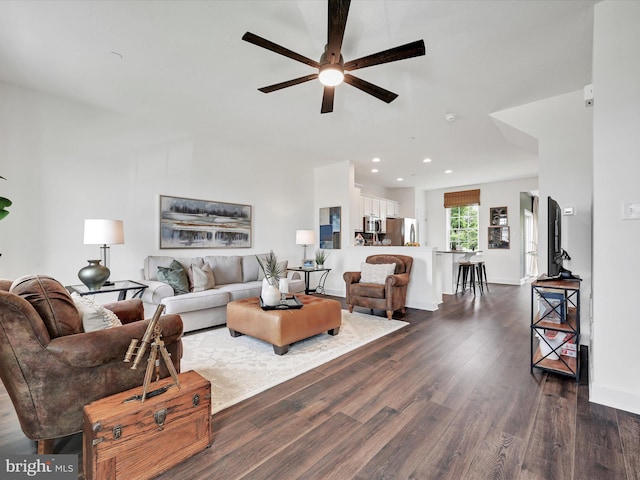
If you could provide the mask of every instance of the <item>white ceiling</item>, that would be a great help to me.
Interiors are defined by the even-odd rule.
[[[432,1],[352,0],[342,51],[346,61],[420,39],[425,40],[427,55],[355,71],[355,75],[400,95],[389,105],[346,84],[337,87],[333,113],[320,115],[322,86],[314,81],[264,95],[257,88],[313,73],[312,68],[240,40],[247,30],[318,61],[326,42],[326,0],[270,1],[263,0],[169,1],[5,1],[0,2],[0,81],[35,89],[240,145],[255,145],[259,152],[280,152],[314,166],[348,160],[356,163],[356,182],[390,187],[442,188],[538,175],[537,153],[508,142],[488,114],[579,89],[590,83],[594,0]],[[378,175],[369,173],[373,156],[381,158]],[[445,120],[446,113],[458,114],[455,123]],[[425,156],[434,161],[424,165]]]

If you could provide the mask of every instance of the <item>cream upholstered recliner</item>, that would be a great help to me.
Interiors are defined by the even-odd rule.
[[[362,272],[345,272],[343,276],[346,283],[346,303],[350,313],[355,305],[367,308],[385,310],[388,318],[391,319],[394,311],[399,310],[404,314],[408,287],[413,260],[411,256],[399,255],[371,255],[366,258],[366,263],[375,265],[390,264],[395,264],[394,273],[380,279],[380,283],[365,283],[361,281]]]
[[[104,330],[84,332],[80,315],[70,295],[62,285],[51,277],[34,275],[14,281],[0,280],[0,376],[12,401],[24,434],[38,443],[38,453],[53,453],[54,439],[81,431],[83,427],[83,406],[95,400],[142,385],[145,372],[144,367],[131,370],[131,364],[123,361],[131,339],[142,339],[149,321],[143,321],[144,313],[141,299],[130,299],[104,306],[118,315],[123,325]],[[182,321],[179,315],[164,315],[159,320],[165,345],[178,372],[182,353]],[[160,376],[170,375],[163,363]],[[145,358],[140,365],[146,365]]]

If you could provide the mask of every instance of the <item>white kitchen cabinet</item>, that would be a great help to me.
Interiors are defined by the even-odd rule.
[[[389,200],[385,201],[386,212],[386,216],[389,217],[398,217],[399,215],[399,206],[398,202]]]
[[[372,197],[362,196],[363,212],[363,216],[371,216],[380,217],[380,200]]]

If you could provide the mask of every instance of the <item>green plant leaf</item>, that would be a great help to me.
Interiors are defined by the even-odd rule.
[[[323,250],[317,250],[315,254],[315,260],[317,264],[323,264],[325,263],[328,256],[327,252]]]
[[[262,261],[259,256],[256,255],[256,258],[265,276],[268,280],[273,278],[273,281],[277,283],[283,274],[283,266],[278,263],[277,257],[271,249],[270,253],[265,256]]]
[[[12,203],[9,199],[2,197],[0,197],[0,220],[4,219],[10,212],[5,208],[12,205]]]

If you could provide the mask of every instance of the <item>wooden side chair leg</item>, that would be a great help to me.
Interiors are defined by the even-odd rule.
[[[53,453],[54,445],[54,439],[44,439],[42,440],[37,440],[37,454],[42,455],[48,454],[52,454]]]

